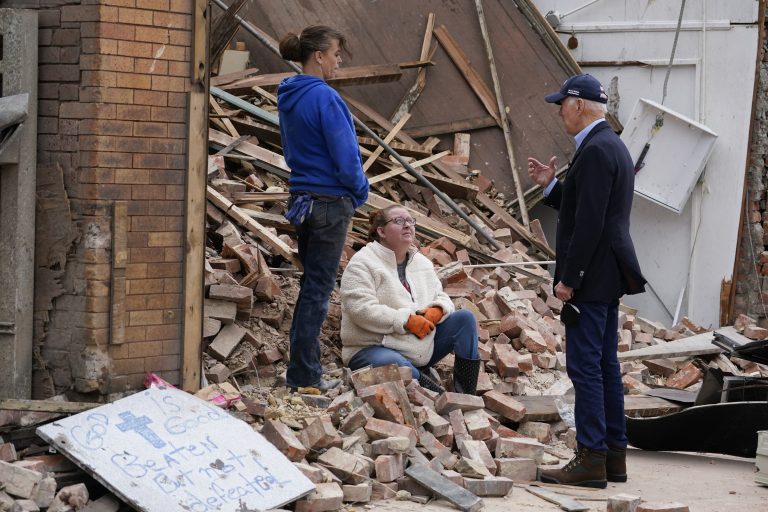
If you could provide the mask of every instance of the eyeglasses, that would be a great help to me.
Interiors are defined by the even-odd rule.
[[[392,222],[400,226],[406,225],[413,226],[416,224],[416,220],[412,218],[399,217],[395,217],[390,219],[385,222],[387,223]]]

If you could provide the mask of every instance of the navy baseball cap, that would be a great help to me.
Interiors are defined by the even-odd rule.
[[[569,96],[595,101],[605,104],[608,98],[600,82],[590,74],[575,75],[567,79],[559,91],[545,96],[545,101],[549,103],[561,104],[564,99]]]

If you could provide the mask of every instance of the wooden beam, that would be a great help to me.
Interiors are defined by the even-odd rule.
[[[389,141],[388,143],[392,149],[398,152],[401,156],[405,156],[421,158],[429,157],[433,153],[422,145],[414,144],[407,144],[400,142]],[[357,136],[358,144],[364,148],[375,150],[379,145],[375,140],[369,137]]]
[[[233,219],[239,224],[251,232],[264,243],[298,267],[302,268],[297,257],[297,253],[275,235],[267,228],[252,218],[245,212],[226,198],[219,192],[210,186],[207,186],[207,199]]]
[[[488,112],[496,121],[498,126],[502,127],[502,121],[493,94],[477,72],[472,66],[469,59],[452,36],[444,25],[434,28],[434,33],[443,48],[457,67]]]
[[[50,400],[30,400],[8,399],[0,399],[0,410],[26,411],[29,412],[46,412],[68,414],[74,414],[105,405],[101,403],[79,402],[73,402]]]
[[[503,99],[500,80],[497,71],[494,58],[489,34],[482,5],[482,0],[475,0],[476,8],[491,72],[498,110],[500,113],[503,133],[510,166],[512,172],[516,193],[519,203],[519,208],[524,225],[528,227],[529,221],[528,210],[526,204],[519,171],[516,163],[512,141],[509,121]]]
[[[376,65],[347,67],[338,69],[335,77],[327,81],[330,86],[337,87],[397,81],[402,77],[402,70],[398,64],[382,64]],[[275,90],[281,81],[296,74],[291,72],[258,75],[222,85],[221,89],[233,94],[250,94],[254,85],[269,91]]]
[[[630,417],[650,417],[680,411],[680,406],[666,400],[654,397],[630,395],[624,397],[625,405],[625,414]],[[522,421],[558,421],[560,417],[554,401],[559,396],[546,395],[542,396],[517,396],[513,398],[526,406],[526,414]]]
[[[181,348],[181,386],[184,391],[194,392],[200,389],[202,358],[203,284],[205,237],[205,188],[207,173],[208,124],[209,58],[208,39],[210,24],[210,13],[207,0],[194,0],[193,23],[193,47],[188,114],[186,191],[185,208],[186,212],[184,270],[184,299],[183,333]]]
[[[426,68],[421,68],[418,72],[415,82],[405,94],[396,108],[391,118],[391,122],[396,123],[405,113],[409,112],[420,96],[426,84]],[[420,54],[420,60],[425,60],[429,59],[433,56],[437,46],[432,44],[432,33],[434,26],[435,13],[429,13],[425,32]]]
[[[283,156],[268,150],[255,144],[244,141],[237,145],[233,150],[252,157],[279,169],[289,173],[290,170]],[[219,131],[211,129],[208,133],[208,140],[226,147],[234,142],[236,138]]]
[[[427,137],[437,135],[459,132],[464,132],[491,127],[497,127],[498,125],[495,119],[489,115],[461,120],[409,128],[408,133],[411,137],[418,138]]]

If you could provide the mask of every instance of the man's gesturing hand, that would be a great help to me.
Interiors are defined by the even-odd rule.
[[[554,178],[556,169],[556,156],[552,156],[548,165],[544,165],[536,159],[531,157],[528,158],[528,171],[529,175],[534,182],[542,187],[547,187]]]

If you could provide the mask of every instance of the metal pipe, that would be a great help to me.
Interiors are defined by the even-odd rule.
[[[466,222],[496,250],[501,250],[502,246],[492,237],[485,232],[483,227],[474,221],[451,199],[417,171],[394,150],[360,120],[353,115],[354,122],[366,135],[370,137],[401,165],[405,168],[408,173],[415,177],[420,184],[428,188],[443,201],[460,217]],[[268,36],[238,15],[234,17],[242,27],[273,52],[279,56],[279,50]],[[301,73],[301,69],[295,62],[285,61],[295,72]],[[225,10],[229,7],[221,0],[211,0],[221,9]]]

